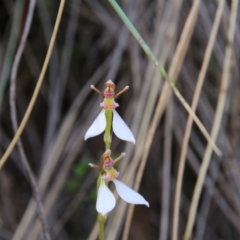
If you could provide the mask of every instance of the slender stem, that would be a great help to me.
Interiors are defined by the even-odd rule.
[[[173,128],[174,110],[172,98],[171,97],[170,103],[167,108],[166,115],[165,123],[164,136],[163,159],[162,174],[162,196],[161,201],[162,205],[161,212],[162,212],[160,222],[160,229],[159,240],[164,240],[168,239],[168,234],[170,226],[169,221],[171,214],[170,205],[171,207],[170,201],[171,197],[171,168],[172,162],[171,164],[172,152],[168,150],[172,148],[172,144],[173,134],[172,132]]]
[[[141,47],[157,68],[162,76],[166,80],[176,96],[177,96],[178,100],[182,103],[185,109],[193,118],[195,122],[202,132],[203,134],[210,144],[212,148],[213,148],[217,155],[221,156],[221,152],[214,142],[211,138],[209,134],[201,122],[196,115],[191,109],[191,108],[181,95],[179,91],[177,89],[174,84],[174,82],[170,81],[167,73],[164,68],[160,65],[157,59],[153,53],[134,26],[122,10],[115,0],[109,0],[109,2],[122,20],[128,28],[129,30],[139,43]]]
[[[218,102],[216,112],[214,119],[213,126],[211,132],[211,136],[213,140],[217,139],[218,134],[221,127],[221,123],[224,112],[224,109],[226,102],[228,90],[228,87],[230,83],[232,54],[232,50],[237,19],[237,16],[239,0],[233,0],[231,6],[231,10],[227,38],[228,42],[225,51],[225,55],[224,59],[223,70],[220,89],[219,91]],[[192,199],[185,232],[183,240],[187,240],[191,239],[194,224],[201,193],[211,159],[212,151],[211,147],[208,145],[204,154],[203,160],[200,168]]]
[[[98,217],[99,231],[99,240],[104,240],[104,228],[106,220],[106,217],[102,216],[99,212]]]
[[[177,177],[175,194],[174,209],[173,226],[173,230],[172,239],[175,240],[178,238],[179,213],[180,211],[180,204],[182,189],[183,178],[187,152],[188,148],[189,140],[193,123],[193,118],[189,115],[187,120],[186,129],[182,143],[181,153],[180,157],[178,170]],[[197,82],[195,91],[193,96],[193,100],[191,106],[192,110],[195,112],[197,107],[202,88],[206,74],[207,69],[216,37],[222,16],[225,0],[219,0],[218,3],[218,8],[216,12],[212,29],[204,56],[203,62],[199,76]]]
[[[21,123],[9,146],[3,156],[0,160],[0,169],[1,169],[3,165],[4,165],[19,139],[27,123],[34,106],[40,90],[49,62],[52,52],[55,41],[59,27],[65,3],[65,0],[61,0],[58,12],[56,21],[51,39],[47,53],[42,70],[41,72],[36,86],[32,97],[28,107]]]
[[[113,116],[112,110],[105,110],[106,123],[107,123],[106,125],[104,137],[105,147],[106,151],[108,149],[110,149],[111,145],[111,135],[112,119],[112,114]]]
[[[20,60],[25,46],[27,37],[31,26],[33,15],[34,9],[36,4],[36,0],[31,0],[29,4],[27,16],[23,32],[21,38],[20,43],[15,56],[12,68],[10,80],[10,106],[11,118],[14,132],[16,132],[18,127],[17,115],[16,104],[16,80],[17,72]],[[17,144],[20,155],[20,159],[25,168],[32,190],[34,198],[36,202],[38,216],[41,222],[44,236],[45,240],[51,240],[50,235],[48,229],[49,229],[44,211],[43,205],[41,200],[41,196],[35,176],[28,162],[28,160],[23,147],[20,137]]]

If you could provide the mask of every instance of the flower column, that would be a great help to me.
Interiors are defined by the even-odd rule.
[[[102,110],[90,127],[87,131],[84,138],[85,140],[98,135],[105,131],[104,137],[105,147],[105,153],[102,155],[100,165],[88,164],[92,167],[99,169],[100,174],[99,175],[97,185],[97,199],[96,208],[98,212],[99,234],[99,239],[102,240],[104,239],[104,226],[107,216],[106,214],[112,210],[115,207],[116,201],[114,196],[108,187],[108,182],[111,181],[115,184],[117,192],[122,199],[127,202],[133,204],[144,204],[149,207],[149,203],[139,194],[118,180],[117,179],[119,174],[114,167],[114,164],[125,156],[125,153],[122,153],[117,159],[113,160],[111,157],[111,143],[112,141],[111,132],[112,129],[117,137],[123,140],[133,142],[135,145],[135,139],[131,131],[116,111],[115,109],[119,106],[115,101],[116,98],[128,89],[128,86],[121,91],[115,95],[115,84],[110,80],[105,83],[105,89],[104,93],[101,92],[91,84],[91,88],[97,92],[104,99],[100,106]]]

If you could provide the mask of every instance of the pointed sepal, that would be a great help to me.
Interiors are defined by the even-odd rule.
[[[132,204],[142,204],[147,206],[148,207],[149,207],[149,203],[145,200],[143,196],[138,193],[120,181],[115,179],[113,181],[116,187],[116,189],[120,197],[125,201]]]
[[[84,140],[87,140],[88,138],[96,136],[100,134],[105,130],[106,126],[105,110],[103,109],[99,114],[87,131],[84,137]]]
[[[135,144],[135,139],[130,129],[129,128],[117,112],[116,110],[113,110],[113,124],[112,122],[113,131],[117,137],[123,140],[131,142]]]
[[[96,208],[97,212],[101,213],[104,216],[109,212],[115,207],[116,201],[114,196],[107,186],[106,185],[104,181],[105,180],[101,180],[101,183],[98,190],[97,199]]]

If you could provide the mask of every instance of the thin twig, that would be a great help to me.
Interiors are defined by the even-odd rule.
[[[184,30],[181,36],[181,40],[178,44],[178,52],[175,54],[173,62],[170,69],[170,77],[171,79],[175,79],[178,74],[185,55],[187,47],[184,43],[189,42],[190,36],[192,31],[189,31],[189,28],[193,30],[193,25],[195,21],[192,21],[194,17],[196,21],[196,13],[198,10],[199,6],[199,2],[195,2],[196,6],[192,8],[188,18],[185,25]],[[152,143],[156,128],[162,114],[162,100],[161,96],[160,96],[155,112],[153,119],[151,123],[150,128],[148,128],[148,132],[146,140],[143,147],[144,150],[141,157],[141,162],[137,175],[134,187],[135,188],[133,189],[137,191],[139,187],[143,172],[150,149],[151,143]],[[132,216],[134,207],[133,204],[130,208],[127,220],[129,222]],[[180,97],[181,101],[185,102],[185,100],[178,93],[178,91],[176,91],[178,97]],[[183,41],[184,38],[186,40],[187,37],[188,41]],[[181,5],[180,2],[178,7],[182,6]],[[193,24],[190,26],[188,25]]]
[[[31,0],[29,4],[28,11],[24,28],[23,33],[21,37],[20,43],[15,56],[12,68],[10,80],[10,105],[11,119],[14,131],[16,133],[18,126],[17,116],[16,103],[16,78],[20,60],[23,52],[32,22],[33,14],[36,4],[36,0]],[[44,211],[39,190],[36,179],[32,170],[28,162],[20,137],[17,143],[18,149],[20,154],[20,158],[26,170],[28,177],[37,206],[37,212],[42,225],[43,233],[45,240],[51,240],[50,235],[48,229],[49,229]]]
[[[15,229],[15,228],[17,224],[17,218],[14,210],[12,206],[14,205],[14,198],[12,197],[13,195],[11,192],[11,182],[7,177],[7,175],[4,170],[3,170],[0,175],[0,187],[1,205],[1,218],[2,222],[7,222],[11,229]]]
[[[222,118],[226,100],[228,87],[230,80],[231,67],[232,49],[236,24],[237,13],[238,5],[239,0],[233,0],[231,7],[231,13],[230,17],[229,30],[227,36],[227,40],[228,40],[225,52],[224,64],[223,69],[221,84],[219,94],[218,102],[216,112],[214,119],[213,126],[211,133],[211,136],[214,141],[216,140],[219,130]],[[201,192],[208,168],[212,154],[212,150],[209,144],[208,144],[207,148],[204,154],[203,161],[201,165],[196,185],[194,191],[189,214],[187,222],[187,225],[184,236],[184,240],[189,240],[191,237],[197,209]]]
[[[218,175],[217,177],[221,179],[224,178],[221,171],[217,173],[218,172],[216,165],[220,163],[225,165],[224,163],[228,163],[232,161],[236,161],[236,157],[233,156],[232,147],[228,138],[226,130],[222,129],[221,130],[219,138],[219,142],[223,148],[223,152],[225,156],[220,159],[216,156],[212,157],[212,162],[209,167],[209,175],[213,176]],[[222,187],[222,192],[223,192],[227,201],[232,203],[234,210],[232,211],[236,211],[236,209],[240,209],[239,191],[232,190],[232,194],[231,191],[232,187],[231,185],[235,183],[230,181],[223,180],[224,184],[217,184]],[[199,114],[202,118],[206,116],[207,125],[211,123],[214,116],[213,108],[211,107],[210,103],[205,95],[205,92],[202,92],[202,96],[199,102]],[[194,146],[195,151],[197,151],[198,155],[203,157],[205,147],[203,143],[200,142],[194,129],[191,134],[191,142]],[[184,71],[184,75],[187,80],[187,84],[192,92],[195,85],[192,83],[192,77],[190,80],[188,76],[189,72]],[[226,126],[228,123],[228,119],[226,114],[223,119],[222,126]],[[178,116],[185,122],[183,113],[179,111]],[[200,166],[195,166],[194,172],[198,173]],[[227,175],[230,176],[232,171],[227,167]],[[230,105],[226,105],[225,111],[228,111]],[[191,161],[191,157],[188,156],[187,158],[190,163]],[[203,112],[205,111],[208,113],[207,115]],[[189,146],[188,151],[192,148]],[[235,180],[231,178],[232,181]],[[223,197],[224,199],[224,196],[220,196]],[[216,186],[215,189],[216,192]],[[186,126],[182,127],[183,128]]]
[[[176,185],[176,191],[174,205],[173,229],[173,239],[177,239],[178,226],[179,218],[179,208],[180,204],[181,192],[185,162],[187,151],[188,144],[192,126],[193,122],[191,115],[189,115],[183,140],[182,149],[180,157],[179,166]],[[223,10],[224,2],[224,0],[220,0],[215,19],[213,25],[212,31],[209,38],[209,42],[205,53],[203,62],[197,83],[196,89],[194,95],[191,107],[193,112],[195,112],[202,87],[206,73],[211,54],[220,22]]]
[[[214,198],[216,203],[220,209],[226,216],[235,227],[239,233],[239,226],[238,221],[239,223],[239,218],[233,209],[229,204],[229,200],[223,196],[222,195],[220,191],[216,188],[214,190],[215,194],[213,198]],[[195,173],[198,173],[200,166],[200,164],[196,156],[197,155],[201,155],[203,146],[200,146],[198,142],[197,142],[195,143],[194,144],[194,148],[200,149],[197,154],[195,154],[193,150],[190,148],[188,148],[187,155],[187,159],[189,159],[189,163]],[[185,127],[174,124],[176,125],[173,126],[178,126],[173,129],[174,133],[177,138],[179,143],[183,142],[182,141],[182,136],[183,134],[181,130]],[[213,182],[211,176],[207,175],[204,184],[208,193],[210,193],[214,183]],[[179,119],[180,119],[183,118],[183,117],[180,111],[176,111],[180,118],[175,122],[178,122],[179,124]],[[226,191],[227,186],[224,186],[226,196],[230,194]],[[219,178],[223,178],[224,177],[220,175]],[[182,196],[183,198],[184,193],[184,191]]]
[[[51,78],[51,83],[49,93],[49,99],[51,99],[49,102],[49,108],[46,126],[44,144],[43,150],[42,165],[46,164],[47,155],[50,150],[51,143],[53,140],[54,134],[56,133],[59,122],[60,116],[60,110],[63,103],[64,89],[65,91],[69,72],[69,68],[71,65],[71,56],[73,51],[74,37],[75,37],[78,20],[80,16],[79,12],[80,8],[81,1],[77,0],[73,0],[71,6],[71,10],[67,28],[66,33],[64,44],[64,49],[61,57],[57,66],[60,70],[56,72],[56,75]],[[56,77],[58,81],[58,84],[56,84]],[[53,65],[56,65],[54,62]]]
[[[170,150],[171,148],[172,150],[172,132],[174,115],[173,110],[174,112],[172,99],[171,99],[168,106],[166,114],[164,137],[164,153],[163,158],[162,181],[162,188],[161,211],[161,215],[159,233],[159,240],[167,240],[168,238],[168,234],[170,223],[169,218],[170,220],[170,199],[171,193],[174,189],[171,189],[171,158],[172,154]]]
[[[98,176],[98,171],[92,171],[92,172],[88,174],[82,183],[79,190],[78,191],[73,199],[69,203],[64,210],[64,211],[61,215],[61,216],[58,220],[54,225],[53,231],[54,237],[52,238],[57,239],[61,232],[61,230],[65,224],[70,218],[73,215],[77,208],[83,200],[89,190],[89,188],[93,186]]]
[[[40,90],[47,68],[51,55],[55,41],[63,11],[65,3],[65,0],[61,0],[54,29],[49,46],[47,53],[42,70],[41,72],[36,86],[32,97],[28,107],[20,125],[9,146],[4,154],[0,160],[0,169],[1,169],[3,165],[4,165],[15,146],[19,139],[26,125],[34,106]]]
[[[60,68],[59,64],[60,60],[60,53],[57,42],[56,42],[53,49],[46,76],[46,78],[49,78],[49,86],[47,90],[48,95],[47,96],[47,100],[49,104],[46,120],[46,128],[43,135],[44,136],[42,150],[42,154],[40,162],[41,163],[39,172],[42,172],[42,169],[46,162],[47,155],[50,150],[52,146],[51,142],[53,135],[55,132],[55,124],[57,123],[56,110],[53,106],[57,99],[56,94],[62,86],[59,82],[58,76],[59,74]],[[37,10],[38,14],[42,27],[43,31],[43,35],[45,43],[47,47],[53,31],[54,24],[52,21],[47,5],[45,1],[37,1]]]

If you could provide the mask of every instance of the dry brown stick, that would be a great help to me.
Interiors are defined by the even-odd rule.
[[[143,79],[149,79],[149,81],[143,81],[142,91],[148,93],[147,97],[143,93],[139,98],[138,104],[138,108],[142,108],[142,111],[140,117],[136,112],[135,117],[137,121],[138,119],[140,125],[137,137],[137,141],[136,150],[133,157],[128,165],[127,171],[128,175],[124,175],[124,181],[129,184],[135,177],[136,169],[143,154],[145,138],[146,138],[146,133],[148,130],[151,119],[151,117],[155,110],[154,108],[159,92],[162,83],[161,78],[159,80],[159,72],[155,70],[151,63],[147,68],[146,74]],[[164,11],[164,17],[157,16],[156,26],[154,39],[155,41],[153,49],[157,56],[159,55],[159,60],[163,65],[167,60],[169,56],[170,50],[173,44],[173,40],[176,36],[176,31],[175,31],[179,16],[179,12],[178,11],[180,7],[175,1],[169,1]],[[123,239],[127,239],[130,228],[133,211],[131,207],[128,212],[127,217],[124,228]],[[118,215],[123,214],[125,206],[122,205],[117,209],[116,220]],[[159,42],[162,42],[162,51],[160,51]],[[146,102],[146,106],[142,105],[140,101]],[[135,127],[136,120],[131,124]],[[157,26],[160,21],[161,23],[161,27]],[[167,23],[170,24],[165,28]],[[149,86],[145,85],[148,84]]]
[[[189,115],[185,133],[184,135],[182,149],[179,163],[179,167],[176,186],[176,191],[174,205],[173,231],[175,231],[174,236],[175,240],[176,239],[177,233],[179,214],[180,195],[181,195],[182,182],[184,169],[187,150],[189,138],[191,131],[193,120],[191,115]],[[224,4],[224,0],[223,0],[219,2],[218,10],[217,11],[212,30],[207,47],[202,66],[197,83],[196,90],[193,97],[193,101],[191,107],[195,113],[196,109],[198,101],[201,91],[203,83],[206,73],[212,50],[215,40],[217,32],[220,22]]]
[[[185,162],[187,151],[189,139],[193,122],[191,115],[189,115],[183,140],[182,148],[180,157],[179,166],[176,185],[176,191],[174,203],[174,207],[173,228],[173,239],[177,239],[178,228],[179,216],[179,210],[181,196],[181,192],[183,177]],[[197,84],[192,103],[191,107],[194,112],[195,112],[201,91],[204,80],[206,73],[211,54],[215,40],[219,26],[223,10],[224,2],[224,0],[220,0],[213,25],[213,27],[210,35],[209,40],[204,57],[203,63],[201,69],[197,82]]]
[[[219,175],[217,174],[218,170],[216,170],[218,163],[229,163],[232,161],[236,161],[237,156],[234,157],[233,150],[227,135],[228,131],[223,129],[222,128],[220,139],[224,154],[223,162],[215,156],[212,160],[212,162],[209,167],[209,175],[212,176],[218,175],[218,178],[223,178],[220,170]],[[206,117],[205,121],[208,126],[211,123],[214,116],[213,109],[204,92],[201,93],[202,97],[199,102],[199,114],[201,118]],[[237,208],[240,209],[239,192],[235,190],[233,195],[231,192],[231,184],[235,185],[233,178],[231,182],[223,181],[225,184],[222,190],[224,193],[226,200],[224,201],[232,202],[233,208],[235,212]],[[197,153],[198,151],[198,156],[202,156],[204,153],[204,145],[197,140],[197,136],[195,131],[192,131],[191,135],[192,137],[191,144]],[[188,76],[189,72],[184,71],[185,78],[188,79],[187,84],[192,92],[194,89],[193,83],[191,81]],[[180,119],[185,119],[185,116],[179,111],[178,115]],[[193,171],[198,172],[200,167],[197,165]],[[222,125],[225,126],[227,118],[228,117],[224,117],[224,121]],[[191,158],[188,156],[187,158],[189,162],[191,162]],[[204,112],[208,112],[207,116]],[[225,160],[227,156],[229,160]],[[229,167],[227,167],[230,175]],[[188,152],[189,150],[191,148],[188,148]],[[223,184],[218,184],[221,186]]]
[[[77,209],[77,208],[86,196],[86,195],[90,188],[92,188],[95,182],[96,182],[98,172],[97,170],[90,173],[89,173],[81,184],[80,188],[74,197],[71,201],[66,207],[61,215],[60,219],[55,223],[54,224],[54,228],[52,232],[53,237],[51,238],[56,239],[61,232],[61,230],[65,224],[69,219],[75,212]]]
[[[6,151],[0,160],[0,169],[1,169],[3,165],[4,165],[18,141],[27,123],[34,106],[40,90],[47,68],[51,55],[55,41],[63,11],[65,3],[65,0],[61,0],[55,25],[51,40],[49,46],[47,53],[42,70],[40,75],[36,86],[32,97],[28,107],[19,127],[10,144]]]
[[[229,28],[227,36],[227,40],[228,40],[225,52],[224,64],[223,69],[221,84],[219,94],[218,102],[216,112],[214,119],[213,126],[211,133],[211,137],[215,140],[217,137],[219,130],[223,114],[226,99],[227,95],[228,86],[230,81],[231,63],[232,53],[232,47],[233,43],[236,24],[237,13],[238,5],[238,0],[233,0],[231,7],[230,19]],[[193,227],[196,215],[197,208],[201,192],[206,175],[210,161],[212,153],[212,149],[208,143],[207,149],[204,154],[203,161],[201,165],[196,185],[194,191],[187,223],[187,225],[184,236],[184,240],[188,240],[191,238],[192,232]]]
[[[4,155],[1,159],[0,162],[0,168],[1,168],[8,158],[19,139],[26,125],[31,113],[36,101],[39,92],[43,81],[48,64],[50,59],[51,53],[53,48],[57,33],[61,18],[64,7],[65,2],[66,1],[62,0],[60,4],[58,13],[54,30],[50,43],[43,67],[40,75],[35,89],[33,95],[26,112],[20,125],[16,132],[16,133],[12,141]]]
[[[165,127],[164,134],[164,151],[163,158],[162,179],[162,188],[161,211],[161,215],[159,233],[159,240],[167,240],[168,238],[168,234],[170,223],[169,218],[170,220],[170,199],[171,193],[173,189],[171,187],[171,162],[172,136],[172,132],[174,115],[173,112],[174,111],[173,106],[173,102],[171,98],[166,113]]]
[[[10,179],[10,182],[7,175],[5,172],[5,170],[2,170],[0,176],[0,200],[1,204],[0,208],[1,216],[1,222],[7,223],[9,226],[11,230],[15,229],[17,224],[17,220],[16,213],[14,210],[14,200],[16,200],[12,197],[13,195],[11,190],[12,188],[11,187],[12,183]]]
[[[71,151],[70,150],[67,157],[66,157],[60,172],[59,173],[52,187],[47,195],[44,205],[47,214],[50,214],[51,209],[52,209],[57,197],[60,193],[61,189],[65,182],[70,169],[74,160],[76,159],[77,155],[81,149],[81,147],[79,147],[78,141],[75,141],[75,145]],[[39,225],[35,220],[34,223],[30,231],[29,232],[28,240],[37,239],[40,230]],[[78,135],[81,136],[81,140],[83,143],[83,138],[84,134],[83,129],[80,129],[83,131]]]
[[[168,101],[171,92],[171,88],[178,94],[177,89],[173,86],[169,87],[169,83],[165,83],[163,90],[156,107],[155,114],[148,130],[147,138],[143,147],[143,153],[141,159],[141,163],[139,168],[134,186],[134,190],[138,190],[147,158],[156,128],[162,115]],[[186,52],[193,30],[196,20],[200,4],[200,0],[199,1],[195,1],[192,7],[187,20],[186,21],[183,32],[182,32],[179,43],[178,42],[177,50],[175,54],[170,68],[169,75],[169,79],[176,79],[179,72],[185,56]],[[130,222],[133,214],[134,206],[132,205],[129,209],[128,218],[127,216],[127,221]],[[179,95],[178,96],[182,103],[187,103]],[[182,5],[178,2],[178,8]],[[127,237],[127,233],[126,235],[125,240]]]
[[[56,66],[56,71],[54,71],[51,77],[50,83],[49,98],[49,108],[46,121],[46,126],[43,150],[42,161],[42,166],[46,163],[47,155],[50,150],[51,142],[57,130],[58,125],[60,120],[60,110],[63,103],[63,97],[66,86],[69,73],[69,68],[71,65],[71,58],[73,50],[74,38],[76,33],[76,29],[78,25],[79,13],[81,1],[77,0],[73,0],[71,4],[70,15],[68,22],[67,28],[63,45],[64,49],[57,62],[49,62],[51,67],[51,63]],[[58,84],[56,84],[56,79],[57,77]],[[39,2],[39,5],[45,4]],[[45,7],[42,7],[44,11]]]
[[[58,95],[56,98],[56,92],[58,92],[60,88],[62,88],[59,77],[60,67],[61,51],[59,51],[59,47],[56,41],[51,57],[48,68],[48,73],[47,71],[46,77],[48,80],[48,87],[46,93],[46,100],[48,104],[45,123],[46,128],[44,129],[43,138],[42,150],[40,161],[40,167],[39,172],[42,172],[43,166],[46,162],[47,155],[48,151],[50,151],[54,134],[56,130],[56,125],[58,122],[58,117],[56,116],[57,106],[54,109],[53,106],[58,99]],[[47,47],[54,27],[54,23],[51,18],[50,13],[48,10],[46,2],[42,1],[37,1],[37,5],[36,9],[41,25],[43,33],[42,39],[43,39]]]
[[[228,199],[223,197],[218,189],[215,189],[215,195],[212,197],[214,198],[216,203],[220,209],[226,216],[235,227],[236,227],[238,231],[238,233],[240,228],[238,222],[239,224],[239,218],[235,212],[229,204],[229,200]],[[196,156],[191,148],[188,148],[187,157],[189,159],[189,163],[193,169],[195,173],[197,173],[200,167],[200,165]],[[182,135],[183,135],[182,131],[183,127],[174,127],[173,130],[178,142],[181,143],[182,141]],[[212,176],[206,176],[206,182],[205,180],[204,185],[206,188],[207,192],[210,192],[210,190],[213,184],[211,177]],[[200,150],[197,155],[201,154]],[[182,196],[184,200],[184,192]],[[219,178],[223,178],[223,176],[221,177]],[[200,145],[196,146],[199,147],[199,146]]]
[[[16,103],[16,82],[17,72],[19,65],[20,60],[24,49],[32,21],[34,9],[36,4],[36,0],[31,0],[29,4],[28,11],[24,28],[23,33],[21,37],[20,43],[15,56],[12,68],[10,80],[10,107],[11,119],[14,131],[16,133],[18,126],[17,116]],[[48,229],[49,229],[44,211],[40,194],[36,179],[32,170],[28,162],[20,137],[17,143],[20,155],[20,158],[25,168],[32,190],[34,198],[36,202],[37,208],[37,212],[42,225],[43,235],[46,240],[50,240],[50,235]]]

